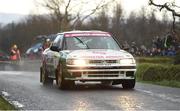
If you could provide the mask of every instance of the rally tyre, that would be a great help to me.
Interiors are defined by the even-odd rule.
[[[135,86],[135,81],[137,80],[134,79],[132,80],[126,80],[122,82],[122,87],[125,89],[133,89]]]
[[[64,74],[63,73],[62,68],[60,65],[59,70],[57,70],[56,78],[56,82],[58,86],[58,88],[64,90],[65,89],[69,89],[73,87],[74,85],[74,81],[69,81],[64,79]]]
[[[40,74],[41,72],[40,76],[40,80],[43,84],[44,85],[48,85],[53,84],[53,79],[48,77],[46,69],[43,67],[40,68]]]

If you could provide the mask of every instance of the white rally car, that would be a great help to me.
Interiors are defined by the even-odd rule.
[[[59,88],[63,89],[68,88],[74,85],[75,81],[85,82],[90,81],[99,81],[103,84],[111,84],[113,85],[118,84],[122,84],[123,88],[128,88],[132,89],[135,85],[135,81],[136,64],[133,56],[129,53],[121,49],[118,43],[108,32],[98,31],[71,31],[69,32],[59,33],[53,43],[51,47],[47,49],[43,52],[43,56],[42,65],[40,69],[40,80],[44,85],[46,84],[53,83],[53,80],[55,80]]]

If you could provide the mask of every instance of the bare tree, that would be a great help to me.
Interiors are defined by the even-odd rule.
[[[175,4],[175,2],[165,2],[164,4],[160,4],[154,3],[154,1],[153,0],[149,0],[149,4],[154,6],[159,7],[160,12],[162,9],[166,9],[168,11],[172,13],[173,21],[172,29],[173,33],[172,32],[173,35],[176,39],[176,41],[180,41],[177,39],[179,38],[177,34],[178,33],[174,33],[175,31],[176,26],[175,28],[176,17],[179,17],[180,19],[180,13],[178,11],[180,8],[180,7]],[[176,56],[174,60],[175,65],[176,64],[180,64],[180,57],[179,59],[180,55],[180,48],[178,48]],[[179,45],[179,42],[178,43]]]
[[[39,4],[44,7],[48,10],[52,12],[55,17],[57,21],[57,24],[59,24],[59,30],[68,30],[72,24],[72,26],[75,30],[77,25],[79,26],[80,24],[78,23],[82,23],[88,18],[94,14],[99,10],[106,6],[107,6],[115,1],[116,0],[99,0],[99,2],[92,5],[93,8],[89,9],[87,7],[90,3],[95,1],[89,1],[91,0],[86,1],[80,0],[46,0]]]
[[[44,1],[40,3],[38,1],[37,3],[44,7],[49,11],[51,12],[53,16],[52,15],[53,19],[55,19],[58,25],[58,29],[61,30],[63,29],[61,28],[65,28],[65,29],[67,28],[69,24],[68,25],[68,20],[69,22],[71,18],[67,16],[69,16],[69,9],[71,2],[71,0],[68,0],[68,2],[65,2],[65,0],[44,0]],[[62,27],[65,26],[67,27]]]
[[[158,7],[160,11],[163,9],[165,9],[170,12],[172,13],[173,21],[172,30],[174,31],[175,30],[175,26],[176,18],[174,17],[180,17],[180,13],[176,10],[179,9],[180,9],[180,6],[177,6],[174,1],[172,2],[168,2],[170,1],[163,3],[165,4],[158,4],[153,1],[155,0],[149,0],[149,5],[152,5]]]
[[[123,13],[122,7],[120,3],[116,3],[116,4],[113,10],[112,25],[112,29],[111,30],[118,40],[120,40],[122,39],[121,36],[122,38],[121,33],[122,35],[121,30],[122,26],[121,28],[121,23],[123,20],[122,11]]]
[[[101,30],[108,31],[109,31],[110,22],[110,18],[107,13],[108,8],[106,7],[105,7],[100,11],[102,12],[99,12],[97,16],[92,18],[91,17],[91,21],[90,19],[87,25],[88,27],[89,25],[89,29]]]

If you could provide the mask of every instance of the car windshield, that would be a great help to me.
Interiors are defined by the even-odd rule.
[[[100,37],[94,36],[92,37],[68,37],[64,40],[66,40],[66,49],[69,50],[73,50],[88,49],[105,49],[120,50],[120,48],[118,44],[116,42],[112,37]]]

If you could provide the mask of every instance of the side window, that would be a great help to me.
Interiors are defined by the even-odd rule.
[[[58,35],[55,39],[53,43],[53,46],[57,46],[57,47],[61,48],[62,44],[63,35],[61,34],[62,35]]]

